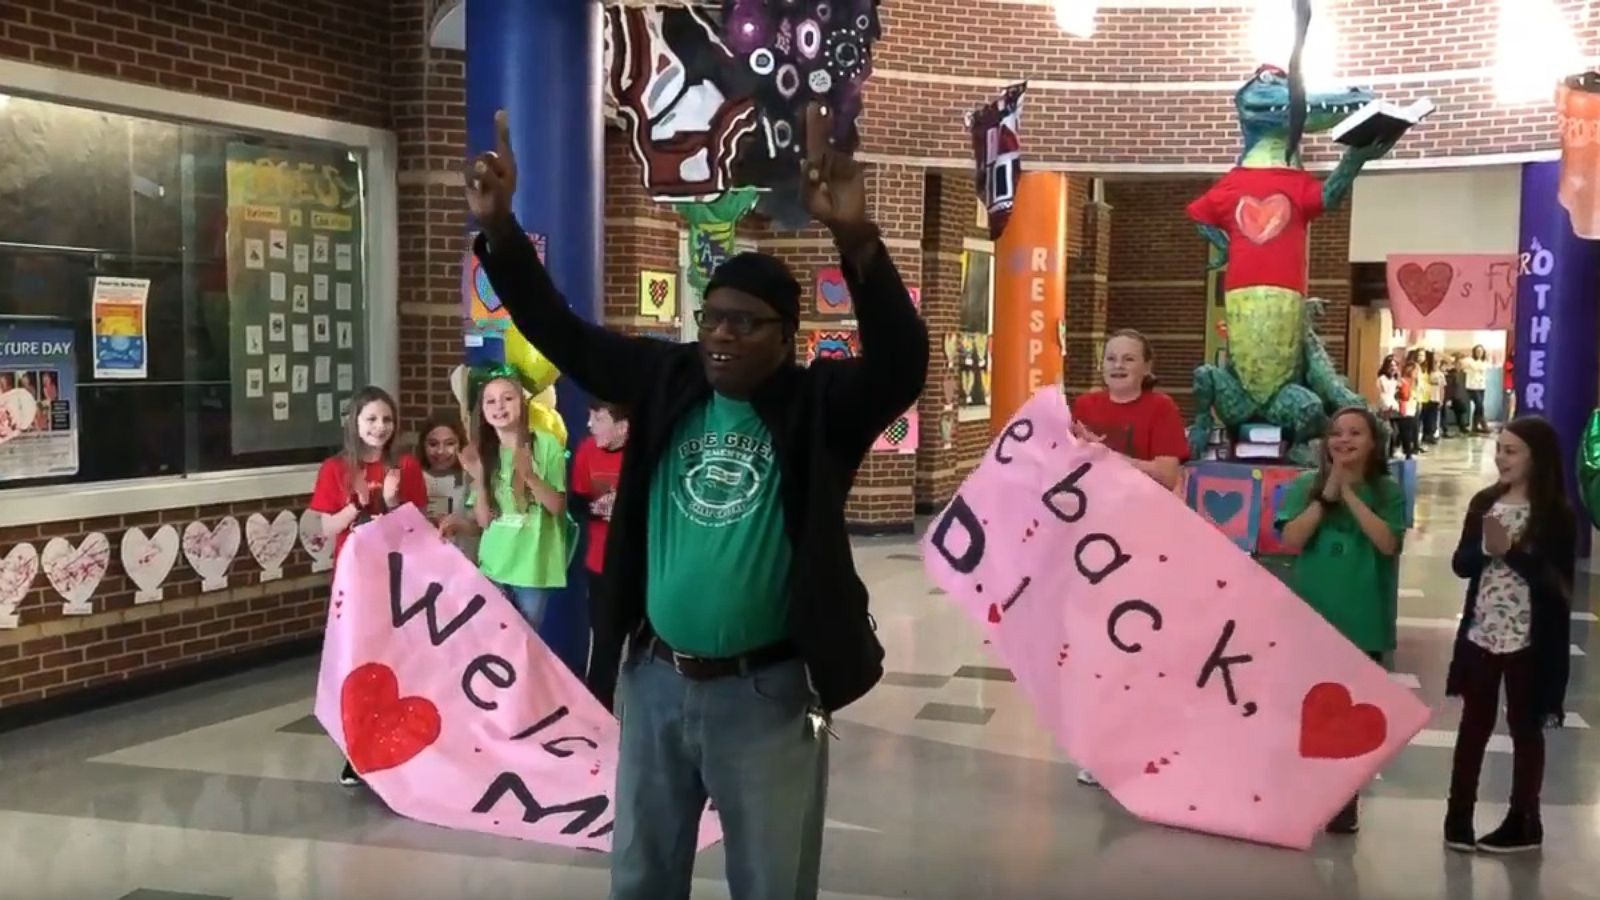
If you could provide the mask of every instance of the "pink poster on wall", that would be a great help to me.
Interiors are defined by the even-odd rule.
[[[1426,725],[1430,710],[1214,526],[1112,451],[1073,439],[1069,412],[1058,388],[1038,392],[1012,419],[923,540],[923,558],[929,578],[969,614],[1016,677],[1034,712],[1072,759],[1089,770],[1133,814],[1155,823],[1300,849]]]
[[[610,850],[619,734],[618,722],[538,637],[507,599],[412,506],[407,505],[353,531],[338,560],[317,689],[315,716],[375,793],[398,814],[436,825],[582,849]],[[721,838],[715,814],[702,817],[698,846],[703,849]]]
[[[1516,294],[1517,258],[1514,254],[1434,255],[1391,254],[1387,259],[1387,279],[1391,310],[1396,329],[1481,330],[1510,329],[1514,315]]]

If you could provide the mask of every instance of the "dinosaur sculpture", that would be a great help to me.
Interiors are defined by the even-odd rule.
[[[1189,215],[1226,260],[1225,317],[1229,359],[1226,366],[1203,365],[1195,370],[1194,393],[1197,415],[1189,433],[1191,449],[1197,457],[1205,450],[1218,418],[1231,430],[1250,422],[1265,422],[1280,426],[1290,443],[1289,460],[1303,465],[1316,462],[1308,441],[1320,436],[1329,412],[1365,401],[1340,378],[1313,326],[1322,301],[1307,298],[1307,229],[1311,221],[1344,201],[1363,165],[1388,153],[1393,141],[1349,149],[1325,181],[1303,170],[1299,156],[1300,134],[1327,131],[1373,98],[1367,90],[1351,89],[1305,95],[1288,72],[1264,65],[1236,92],[1235,105],[1244,145],[1237,166],[1188,208]]]

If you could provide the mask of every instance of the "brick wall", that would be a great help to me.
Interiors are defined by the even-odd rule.
[[[1233,89],[1257,67],[1247,45],[1250,6],[1234,3],[1187,9],[1165,8],[1166,4],[1101,9],[1092,41],[1073,39],[1055,26],[1049,6],[993,0],[892,0],[884,5],[885,40],[875,49],[876,74],[867,91],[863,138],[872,152],[943,160],[967,158],[969,151],[959,115],[993,94],[1005,80],[1030,79],[1024,122],[1024,151],[1034,163],[1069,164],[1088,169],[1109,163],[1228,165],[1237,149],[1230,103]],[[1489,0],[1341,0],[1318,3],[1318,23],[1333,23],[1340,35],[1336,69],[1342,77],[1402,101],[1424,93],[1437,101],[1440,110],[1397,148],[1396,158],[1449,157],[1548,149],[1556,145],[1552,102],[1501,106],[1491,90],[1500,3]],[[1553,0],[1566,16],[1585,55],[1600,56],[1600,22],[1591,0]],[[1323,139],[1310,144],[1313,163],[1331,161],[1334,146]]]

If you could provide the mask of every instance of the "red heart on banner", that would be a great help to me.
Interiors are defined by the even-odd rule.
[[[1308,759],[1354,759],[1381,748],[1387,737],[1387,719],[1382,710],[1371,704],[1355,704],[1347,688],[1338,683],[1319,683],[1309,690],[1303,701],[1301,718],[1300,755]]]
[[[440,715],[435,705],[423,697],[400,697],[397,677],[390,667],[377,663],[368,663],[353,670],[344,680],[341,690],[341,716],[348,758],[357,772],[363,775],[397,767],[412,759],[437,740],[442,730]]]
[[[1454,268],[1448,263],[1438,260],[1425,268],[1415,263],[1407,263],[1401,266],[1396,277],[1403,291],[1416,309],[1425,317],[1442,304],[1454,277]]]
[[[1238,228],[1245,237],[1258,245],[1267,243],[1283,232],[1293,218],[1290,200],[1284,194],[1274,194],[1264,199],[1248,196],[1241,198],[1237,204],[1235,217]]]

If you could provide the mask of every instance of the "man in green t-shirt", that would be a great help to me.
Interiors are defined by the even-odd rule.
[[[716,268],[696,316],[699,342],[676,344],[618,335],[578,319],[561,297],[510,209],[517,171],[502,116],[497,151],[477,157],[469,177],[468,201],[483,229],[474,250],[517,327],[571,380],[597,399],[630,408],[630,446],[619,478],[605,553],[607,578],[592,600],[597,660],[628,650],[621,671],[591,670],[590,689],[621,712],[612,866],[612,900],[657,900],[690,896],[697,831],[709,799],[724,829],[727,880],[734,900],[817,897],[826,792],[830,714],[865,694],[882,675],[883,650],[874,633],[865,586],[855,570],[843,513],[856,470],[874,441],[921,393],[928,365],[928,335],[868,213],[863,170],[830,146],[831,121],[813,108],[806,124],[805,203],[831,234],[854,307],[862,350],[857,358],[796,365],[795,339],[800,323],[800,285],[782,261],[756,253],[739,254]]]

